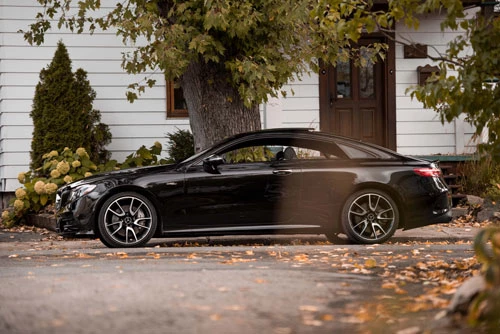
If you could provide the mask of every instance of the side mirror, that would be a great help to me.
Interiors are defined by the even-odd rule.
[[[203,168],[205,172],[212,174],[220,174],[220,171],[218,170],[218,166],[222,164],[224,164],[224,160],[221,156],[215,155],[213,155],[203,160]]]

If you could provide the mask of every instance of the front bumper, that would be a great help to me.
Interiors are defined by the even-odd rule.
[[[87,232],[94,230],[88,226],[89,224],[76,219],[69,211],[69,213],[58,216],[56,224],[56,230],[59,234],[63,235],[76,234],[74,233]]]
[[[93,230],[94,224],[93,212],[92,208],[94,204],[94,201],[85,196],[67,205],[59,210],[56,216],[57,216],[56,229],[58,233],[62,235],[73,234],[81,232],[85,233]]]

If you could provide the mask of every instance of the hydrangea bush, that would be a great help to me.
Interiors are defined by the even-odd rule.
[[[23,222],[27,214],[36,213],[55,203],[55,198],[57,190],[64,185],[92,175],[96,173],[127,168],[163,164],[167,161],[159,158],[162,150],[162,145],[157,142],[148,149],[144,146],[131,155],[127,156],[126,160],[120,164],[115,160],[109,161],[105,164],[96,165],[90,158],[88,152],[83,148],[78,148],[75,152],[69,148],[65,148],[62,152],[52,151],[43,155],[43,159],[42,166],[33,171],[26,172],[18,174],[18,179],[22,186],[15,191],[15,197],[11,201],[9,208],[2,213],[2,222],[7,228]]]

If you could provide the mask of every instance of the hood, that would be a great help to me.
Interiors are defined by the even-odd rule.
[[[159,165],[143,167],[137,167],[114,171],[106,172],[99,173],[82,179],[71,183],[60,189],[68,187],[73,188],[77,187],[82,184],[93,183],[101,181],[106,179],[121,178],[126,176],[131,177],[137,176],[137,177],[148,174],[158,172],[166,172],[171,171],[176,169],[177,164],[169,164],[165,165]]]

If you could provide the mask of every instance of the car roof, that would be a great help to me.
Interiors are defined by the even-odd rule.
[[[387,148],[374,144],[360,140],[348,137],[337,135],[330,133],[319,131],[314,128],[272,128],[268,129],[265,129],[237,134],[233,136],[229,137],[223,141],[230,140],[254,135],[265,134],[274,134],[278,135],[295,134],[311,134],[320,137],[335,139],[356,144],[360,144],[370,146],[377,149],[380,149],[389,153],[397,153]]]
[[[241,133],[227,138],[222,142],[226,142],[245,137],[250,137],[262,135],[272,135],[270,136],[279,135],[299,135],[304,134],[311,135],[317,138],[331,139],[348,144],[358,145],[370,147],[373,149],[378,150],[395,157],[406,159],[410,159],[410,158],[385,147],[360,140],[352,138],[319,131],[313,128],[301,128],[298,127],[294,128],[273,128]]]
[[[299,138],[299,137],[306,138],[311,135],[311,139],[321,140],[321,137],[327,141],[333,141],[337,144],[344,144],[350,146],[359,147],[368,150],[378,152],[383,155],[390,156],[397,159],[406,160],[415,160],[406,156],[405,156],[387,148],[378,145],[347,137],[336,135],[329,133],[316,130],[313,128],[300,128],[273,128],[241,133],[228,137],[211,147],[209,150],[215,150],[226,145],[231,142],[238,141],[241,139],[245,140],[250,140],[257,139],[261,136],[266,137],[273,137],[288,136]],[[191,159],[186,159],[191,162]]]
[[[246,136],[254,134],[275,134],[273,133],[280,134],[305,133],[315,133],[313,132],[321,133],[312,128],[268,128],[270,129],[265,129],[247,132],[244,132],[230,137],[232,138]]]

